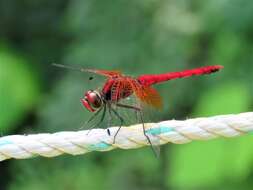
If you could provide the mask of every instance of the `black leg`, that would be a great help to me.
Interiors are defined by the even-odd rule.
[[[91,116],[88,120],[89,121],[87,121],[83,124],[81,128],[82,128],[88,124],[95,118],[96,118],[96,116],[100,113],[103,108],[104,107],[101,108]]]
[[[144,135],[147,139],[149,143],[151,146],[151,148],[153,152],[156,157],[159,157],[159,148],[157,147],[158,148],[156,152],[156,150],[150,139],[146,133],[144,124],[143,115],[141,111],[139,111],[140,116],[142,124],[143,131]]]
[[[159,151],[155,151],[155,148],[151,142],[151,141],[147,134],[146,133],[144,124],[143,115],[141,109],[138,107],[133,106],[129,105],[121,104],[116,104],[117,106],[122,107],[127,109],[131,109],[136,111],[137,121],[138,119],[138,112],[140,115],[140,117],[143,129],[144,136],[147,138],[148,142],[151,146],[151,148],[153,152],[155,155],[156,156],[158,157],[159,153]]]
[[[103,109],[103,112],[99,122],[90,127],[88,132],[87,135],[88,135],[93,128],[97,126],[101,125],[105,117],[106,111],[106,105],[104,105],[103,108],[98,111],[101,112],[99,111]],[[96,115],[94,114],[96,117],[98,115],[96,112]]]
[[[112,122],[112,117],[111,108],[109,104],[108,107],[109,105],[108,110],[109,116],[108,125],[109,126],[111,126]],[[110,131],[107,127],[107,132],[109,136],[111,135]]]
[[[120,122],[120,126],[116,132],[114,136],[113,143],[114,145],[116,138],[116,137],[121,128],[123,124],[124,120],[117,112],[118,111],[116,111],[112,108],[110,106],[110,108],[117,117],[119,118]]]
[[[113,117],[112,115],[112,111],[110,111],[114,108],[111,107],[111,104],[108,104],[108,111],[109,115],[108,126],[111,126]],[[108,129],[107,127],[107,132],[110,137],[111,134],[109,127]],[[117,111],[115,110],[114,110],[115,112]],[[117,115],[116,116],[119,118]]]
[[[134,106],[123,104],[117,103],[116,106],[124,108],[131,109],[138,111],[141,111],[141,108]]]
[[[141,108],[135,106],[123,104],[117,103],[116,106],[121,107],[126,109],[130,109],[135,111],[136,122],[137,121],[138,123],[138,112],[142,111],[141,110]]]

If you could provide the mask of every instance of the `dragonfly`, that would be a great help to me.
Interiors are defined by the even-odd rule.
[[[143,133],[147,140],[150,145],[153,146],[149,137],[146,133],[143,118],[143,109],[141,104],[135,105],[130,105],[121,103],[121,101],[133,95],[138,100],[142,103],[157,109],[161,109],[163,104],[161,96],[155,88],[153,88],[153,85],[168,81],[173,79],[184,78],[189,77],[195,75],[202,75],[214,73],[218,71],[224,67],[220,65],[206,66],[178,72],[171,72],[160,74],[146,74],[135,77],[124,75],[121,71],[115,70],[101,70],[95,69],[75,68],[71,66],[59,64],[53,64],[54,66],[76,70],[77,69],[82,72],[86,72],[104,76],[106,79],[101,89],[89,90],[84,93],[84,97],[80,99],[82,104],[89,112],[95,113],[88,121],[88,122],[92,121],[98,114],[102,112],[102,116],[100,120],[100,124],[104,120],[105,114],[108,108],[110,115],[113,113],[118,118],[120,122],[120,126],[114,135],[113,143],[115,143],[116,137],[124,123],[124,118],[118,113],[116,108],[123,108],[133,110],[137,113],[139,113],[142,124],[143,129]]]

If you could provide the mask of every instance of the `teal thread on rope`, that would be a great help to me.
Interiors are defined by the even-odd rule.
[[[160,135],[161,134],[170,132],[174,130],[173,128],[167,126],[163,126],[163,124],[160,124],[162,125],[157,128],[153,128],[146,130],[146,134],[155,135]]]
[[[13,144],[11,141],[7,140],[1,140],[0,143],[0,147],[3,146],[11,144]]]
[[[92,151],[106,150],[112,147],[111,146],[111,145],[104,142],[101,142],[93,145],[91,145],[87,148]]]

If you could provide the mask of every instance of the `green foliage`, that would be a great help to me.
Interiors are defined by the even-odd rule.
[[[251,174],[252,160],[253,162],[252,155],[253,155],[252,146],[253,145],[251,136],[247,136],[239,138],[231,140],[223,139],[205,142],[196,142],[177,148],[174,147],[174,153],[171,159],[173,164],[171,170],[173,175],[168,182],[173,186],[178,187],[187,187],[191,188],[195,187],[216,186],[220,184],[227,179],[233,180],[233,181],[238,183],[249,175]]]
[[[26,59],[20,56],[13,53],[5,48],[0,48],[0,92],[1,90],[0,97],[0,103],[1,107],[0,112],[0,126],[1,132],[7,132],[18,124],[18,123],[33,106],[37,102],[39,93],[38,82],[37,77],[35,73],[28,64]]]
[[[228,83],[224,82],[224,83],[216,85],[216,86],[211,88],[207,88],[196,105],[195,110],[193,113],[194,116],[202,115],[205,116],[219,115],[226,114],[238,113],[248,111],[251,100],[251,95],[248,86],[238,80],[232,80]]]

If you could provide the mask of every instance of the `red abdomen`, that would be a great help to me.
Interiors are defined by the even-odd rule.
[[[210,74],[218,71],[223,68],[223,66],[217,65],[213,66],[209,66],[197,68],[196,69],[186,70],[179,72],[172,72],[163,74],[151,75],[142,75],[137,78],[137,79],[142,85],[146,85],[149,86],[154,84],[163,82],[174,79],[179,78],[189,77],[195,75],[199,75]]]

